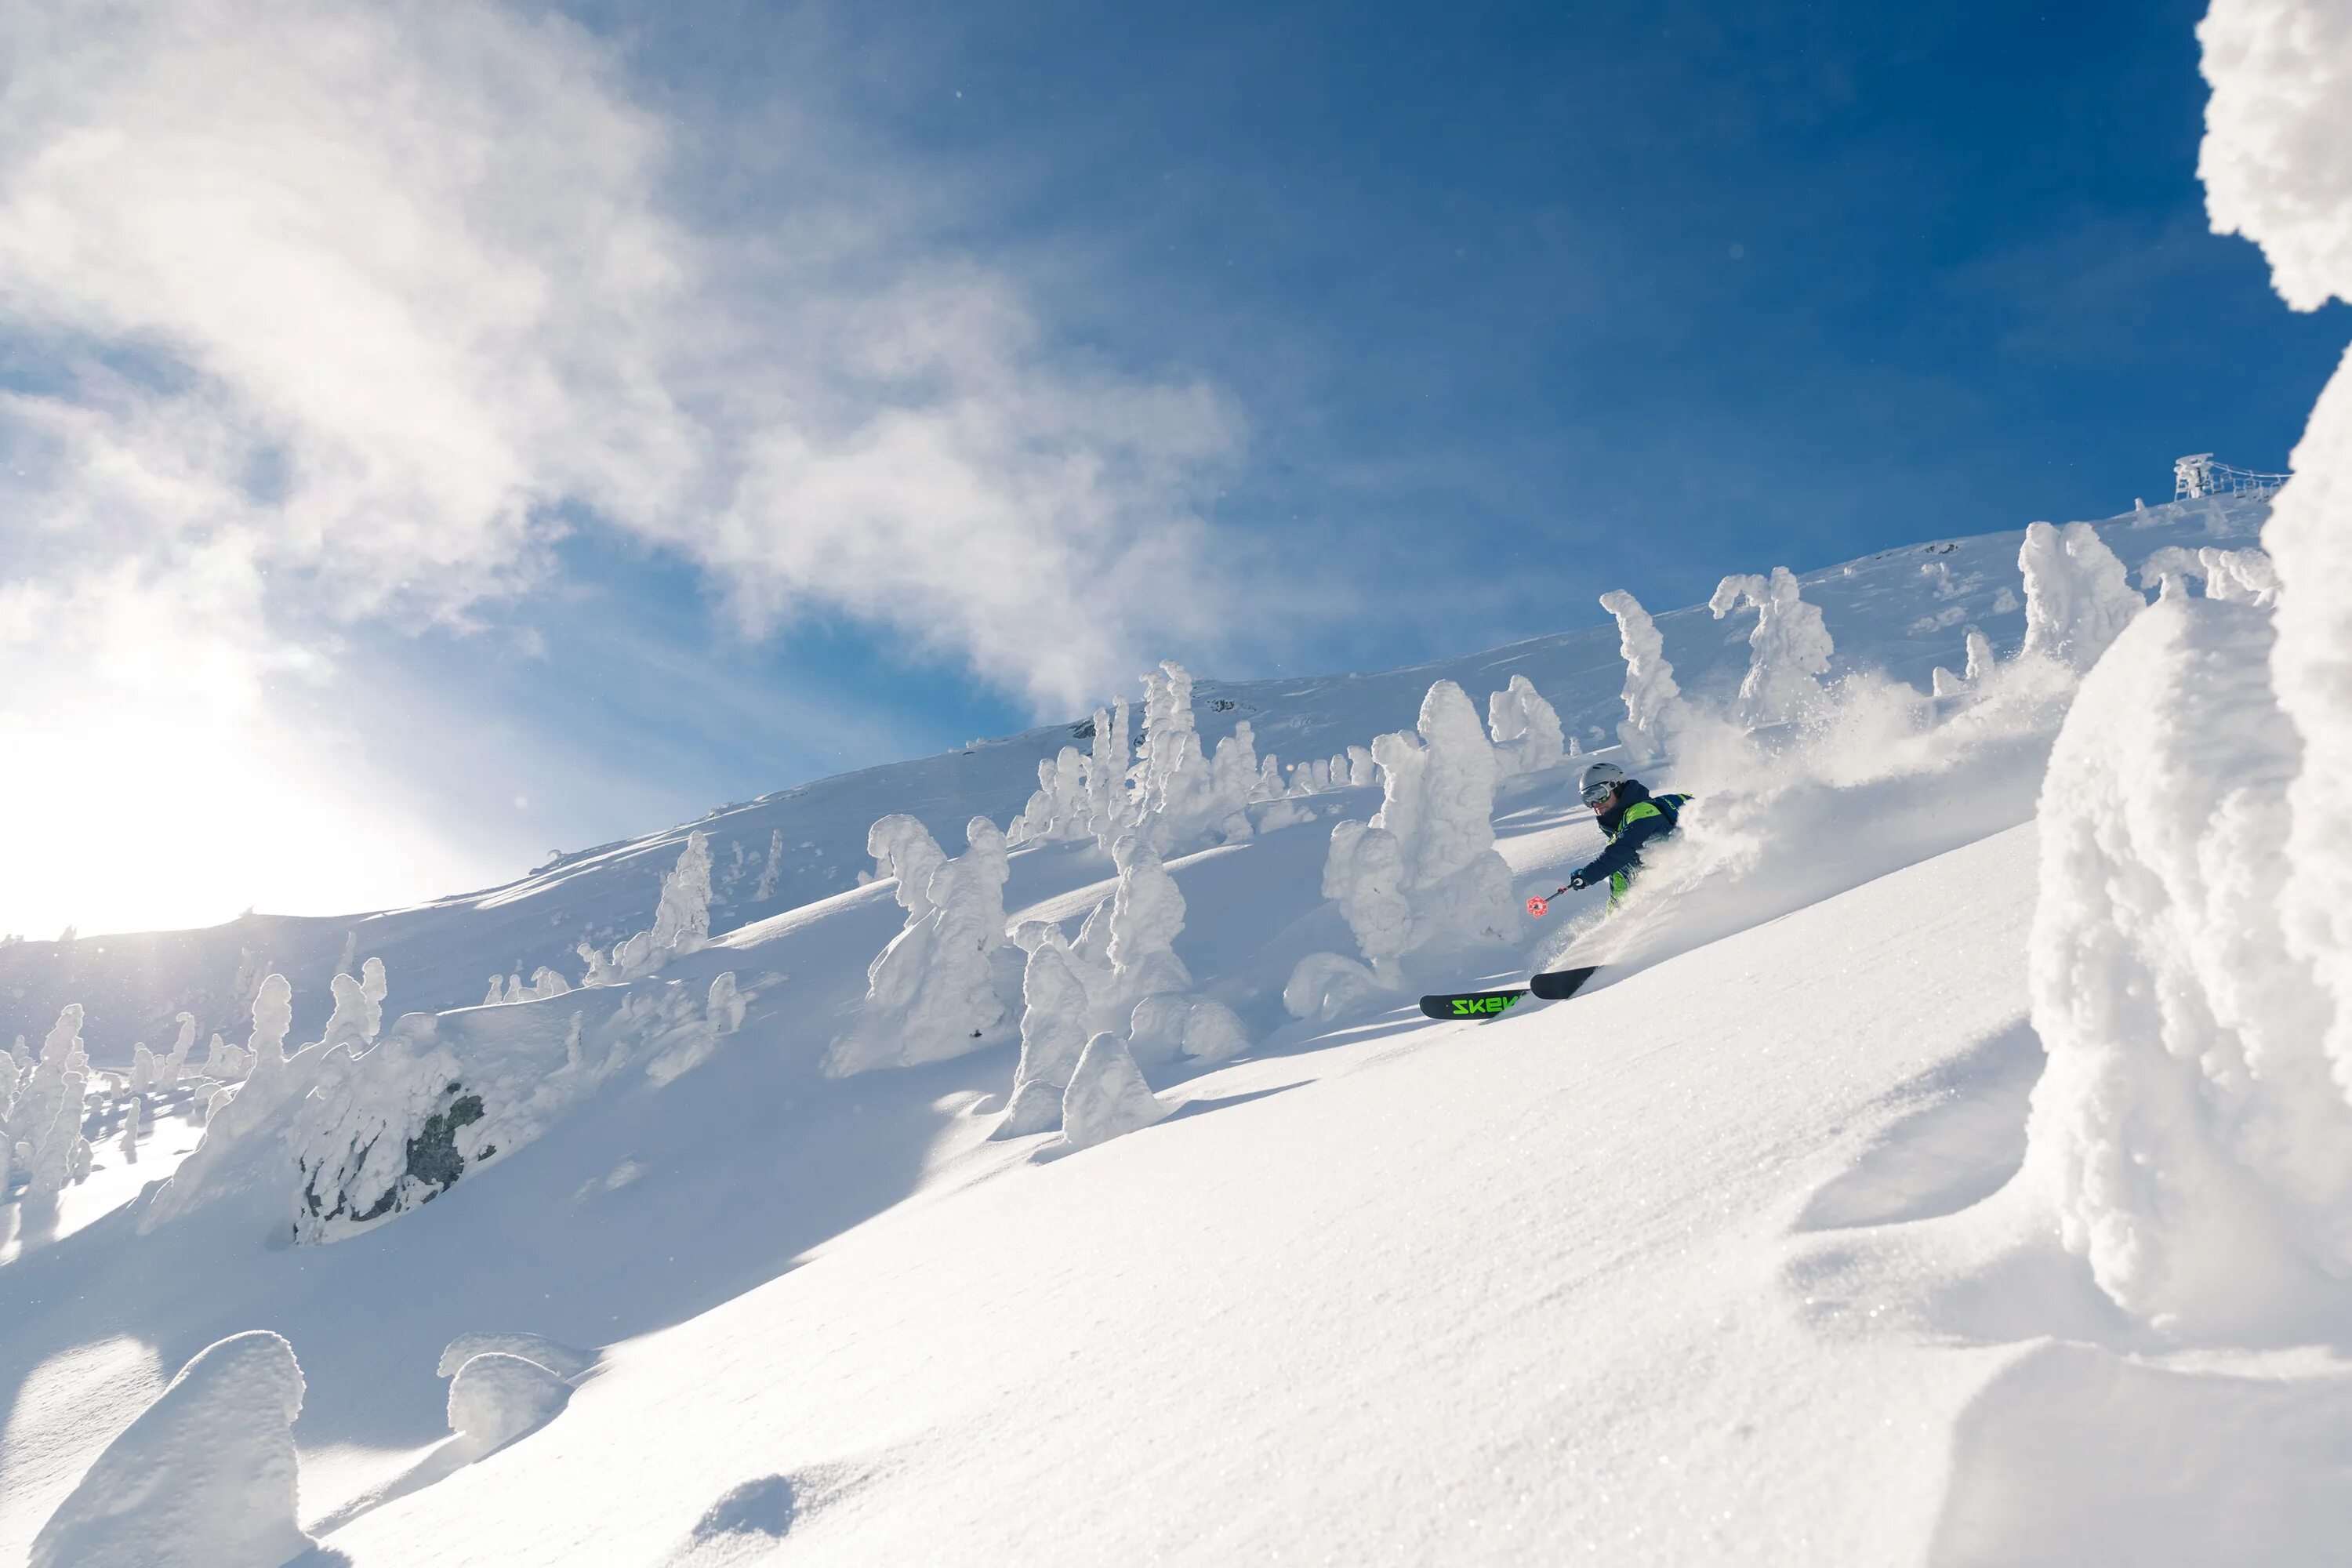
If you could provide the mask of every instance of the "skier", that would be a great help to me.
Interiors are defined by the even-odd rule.
[[[1610,843],[1601,855],[1571,876],[1567,888],[1577,890],[1607,881],[1610,887],[1610,908],[1621,902],[1641,862],[1644,846],[1677,831],[1680,812],[1690,797],[1676,793],[1653,796],[1644,785],[1609,763],[1595,763],[1582,775],[1580,794]]]

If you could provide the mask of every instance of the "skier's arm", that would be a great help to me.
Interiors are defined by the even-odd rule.
[[[1661,815],[1641,818],[1626,825],[1596,859],[1575,873],[1575,880],[1587,888],[1605,882],[1617,872],[1626,869],[1638,861],[1643,845],[1673,826],[1672,819]]]

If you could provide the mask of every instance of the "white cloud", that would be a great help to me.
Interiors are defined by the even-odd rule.
[[[606,47],[572,22],[478,4],[335,4],[305,0],[18,0],[0,13],[0,310],[41,379],[0,399],[0,721],[28,745],[94,734],[172,691],[212,721],[178,739],[214,766],[310,750],[269,683],[332,681],[341,629],[363,620],[466,622],[548,579],[569,518],[659,543],[701,566],[738,623],[756,633],[812,608],[862,617],[1044,707],[1076,705],[1175,643],[1211,644],[1230,614],[1201,580],[1214,539],[1194,505],[1240,441],[1234,410],[1209,387],[1138,379],[1055,346],[1011,282],[909,234],[904,190],[877,171],[864,206],[837,169],[761,243],[698,233],[663,202],[683,155],[670,127],[637,102]]]

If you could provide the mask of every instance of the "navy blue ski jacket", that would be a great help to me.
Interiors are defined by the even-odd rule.
[[[1595,817],[1610,842],[1599,858],[1575,873],[1583,885],[1591,887],[1605,879],[1610,881],[1612,904],[1622,898],[1641,861],[1643,847],[1653,840],[1674,833],[1678,827],[1679,812],[1690,798],[1677,793],[1654,796],[1638,781],[1629,779],[1620,787],[1609,811]]]

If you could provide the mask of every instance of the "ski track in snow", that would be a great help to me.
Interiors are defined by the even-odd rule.
[[[2018,1171],[2041,1047],[2026,1020],[2024,941],[2033,905],[2035,743],[1995,746],[1941,773],[1792,785],[1748,858],[1597,934],[1619,948],[1593,990],[1475,1026],[1428,1023],[1403,995],[1322,1024],[1290,1021],[1279,991],[1300,956],[1353,947],[1318,885],[1332,821],[1370,814],[1377,790],[1337,789],[1304,801],[1314,819],[1168,862],[1188,908],[1177,956],[1254,1034],[1250,1055],[1211,1070],[1149,1069],[1166,1117],[1097,1148],[987,1140],[1013,1066],[1009,1049],[835,1080],[816,1069],[902,916],[887,883],[854,886],[867,823],[901,810],[938,829],[1017,808],[1066,727],[791,790],[705,820],[719,867],[712,945],[672,963],[648,988],[737,973],[751,1000],[741,1032],[673,1082],[624,1073],[427,1205],[328,1247],[287,1246],[285,1194],[238,1194],[140,1237],[138,1193],[196,1142],[185,1115],[159,1118],[134,1167],[92,1129],[98,1169],[49,1215],[0,1208],[0,1558],[19,1554],[95,1458],[197,1350],[245,1329],[282,1332],[302,1363],[301,1517],[339,1564],[1232,1561],[1979,1563],[2332,1561],[2352,1521],[2352,1407],[2336,1351],[2168,1351],[2107,1303]],[[315,1037],[346,940],[392,970],[387,1012],[468,1006],[484,984],[643,927],[684,829],[572,857],[507,889],[352,921],[250,920],[215,931],[0,949],[0,1029],[40,1030],[64,999],[89,1003],[92,1054],[111,1066],[183,1005],[226,1029],[239,968],[294,978],[297,1040]],[[1204,737],[1250,719],[1261,747],[1301,763],[1406,724],[1434,678],[1479,695],[1524,672],[1588,744],[1618,717],[1616,630],[1607,626],[1412,671],[1197,688]],[[2022,619],[1990,607],[2015,581],[2015,533],[1897,551],[1804,577],[1842,656],[1925,687],[1929,664],[1959,664],[1959,609],[2007,654]],[[542,1335],[570,1393],[539,1426],[487,1452],[448,1434],[444,1347],[479,1335]],[[1517,893],[1548,892],[1601,843],[1565,765],[1505,784],[1495,817]],[[1006,910],[1074,924],[1114,883],[1090,843],[1016,851]],[[1656,617],[1686,692],[1721,698],[1738,683],[1747,637],[1691,609]],[[2130,563],[2171,544],[2243,542],[2260,510],[2192,504],[2101,526]],[[586,1005],[578,994],[457,1015],[491,1041]],[[1592,929],[1593,894],[1529,931],[1524,963]],[[773,899],[751,899],[733,846],[791,850]]]

